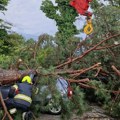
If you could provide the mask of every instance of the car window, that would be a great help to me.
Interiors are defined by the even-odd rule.
[[[58,78],[57,81],[56,86],[59,91],[62,92],[66,93],[67,91],[68,86],[68,82],[64,79],[62,78]]]

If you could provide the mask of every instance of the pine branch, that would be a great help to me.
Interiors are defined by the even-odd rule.
[[[99,66],[101,63],[98,63],[88,68],[86,68],[78,70],[68,70],[64,71],[63,69],[59,69],[59,71],[49,73],[43,74],[40,72],[39,71],[39,75],[46,76],[51,76],[49,75],[53,76],[67,74],[71,74],[71,76],[77,75],[76,76],[86,72],[89,70],[93,69]]]
[[[79,73],[75,74],[74,73],[74,78],[75,78],[88,71],[94,68],[99,67],[100,64],[101,66],[101,63],[98,63],[90,67],[85,69]]]
[[[118,76],[120,76],[120,71],[113,65],[112,64],[112,69],[115,71]]]
[[[77,70],[69,70],[63,71],[62,69],[58,72],[55,73],[60,75],[63,74],[73,74],[78,73],[83,71],[85,69]],[[61,73],[61,71],[62,71],[62,72]]]
[[[114,47],[116,47],[120,45],[120,44],[115,44],[117,45],[113,44],[115,45],[104,46],[96,48],[95,50],[100,50],[109,48]]]
[[[91,81],[87,78],[78,80],[72,79],[65,79],[71,83],[79,83],[84,82],[82,83],[87,82]]]
[[[113,38],[116,37],[120,36],[120,34],[116,34],[116,35],[111,36],[104,40],[103,40],[97,44],[93,47],[83,53],[82,55],[75,58],[69,60],[64,63],[57,66],[56,65],[56,69],[58,69],[73,62],[81,59],[89,53],[94,50],[100,45],[108,40]]]
[[[99,89],[95,86],[93,86],[83,83],[78,83],[81,87],[89,89],[93,89],[97,90]],[[104,91],[112,93],[116,95],[120,94],[120,90],[116,91],[117,90],[109,90],[103,89]]]
[[[97,77],[100,72],[102,68],[103,67],[98,67],[97,69],[97,73],[93,76]]]

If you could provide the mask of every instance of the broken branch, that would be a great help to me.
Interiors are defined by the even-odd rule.
[[[84,73],[87,71],[99,66],[100,65],[102,64],[100,63],[98,63],[90,67],[83,70],[82,72],[75,74],[74,78],[75,78]]]
[[[87,82],[91,81],[87,78],[78,80],[72,79],[65,79],[71,83],[78,83],[83,82]]]
[[[112,69],[116,72],[119,77],[120,75],[120,71],[113,65],[112,64]]]
[[[98,90],[98,88],[94,86],[92,86],[82,83],[78,83],[81,87],[85,88],[89,88],[93,89]],[[104,91],[112,93],[116,95],[120,94],[120,90],[117,91],[113,90],[109,90],[103,89]]]
[[[103,40],[97,44],[93,47],[86,51],[81,55],[77,57],[67,61],[64,63],[57,66],[56,65],[56,69],[58,69],[66,65],[78,60],[81,59],[89,53],[95,49],[100,45],[110,39],[115,37],[120,36],[120,34],[116,34],[116,35],[111,36],[104,40]]]
[[[7,118],[8,116],[9,120],[13,120],[13,119],[9,113],[5,104],[2,96],[1,91],[0,92],[0,100],[3,107],[4,111],[5,112],[3,117],[2,120],[4,120],[7,114]]]

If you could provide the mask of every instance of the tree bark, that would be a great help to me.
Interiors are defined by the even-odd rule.
[[[71,83],[82,83],[83,81],[83,83],[91,81],[87,78],[78,80],[72,79],[65,79]]]
[[[0,85],[9,84],[10,83],[14,83],[19,80],[21,80],[22,77],[29,74],[30,72],[34,72],[36,70],[28,70],[22,71],[10,70],[6,70],[0,69]]]
[[[112,69],[115,71],[118,76],[120,76],[120,71],[113,65],[112,64]]]

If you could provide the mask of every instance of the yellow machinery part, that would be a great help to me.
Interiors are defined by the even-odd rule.
[[[93,32],[93,28],[91,19],[89,20],[87,20],[87,24],[84,28],[84,33],[86,33],[88,35],[92,33]]]

